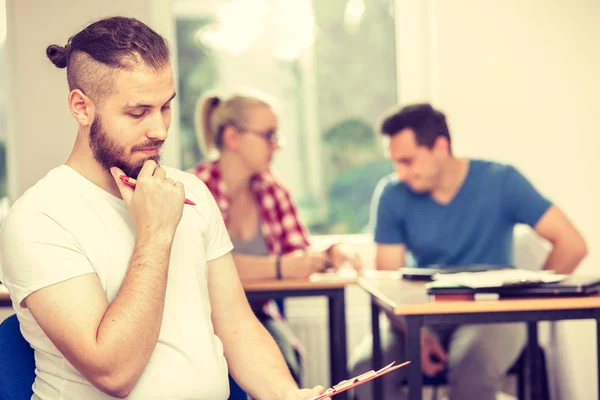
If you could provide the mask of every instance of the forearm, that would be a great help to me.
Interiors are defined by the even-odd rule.
[[[376,257],[376,269],[383,271],[396,271],[399,269],[404,267],[404,260],[403,256],[401,257],[392,257],[388,254],[377,252]]]
[[[125,278],[118,293],[104,315],[97,332],[97,346],[103,358],[113,366],[119,366],[119,376],[125,376],[124,381],[135,382],[145,367],[156,345],[161,327],[163,312],[171,244],[172,239],[157,238],[139,235],[129,265]]]
[[[565,242],[558,242],[553,245],[553,248],[546,261],[543,268],[545,270],[552,270],[560,274],[571,274],[587,254],[587,250],[584,245],[576,245]]]
[[[394,271],[398,270],[399,267],[391,265],[388,263],[376,263],[376,269],[382,271]]]
[[[242,281],[265,279],[276,279],[276,256],[254,256],[237,254],[233,254],[233,259],[236,265],[239,276]]]
[[[298,388],[292,377],[280,351],[275,342],[268,332],[253,315],[248,321],[236,325],[235,331],[232,335],[233,340],[229,340],[225,352],[232,376],[241,387],[253,398],[269,400],[279,400],[284,398],[285,393]]]

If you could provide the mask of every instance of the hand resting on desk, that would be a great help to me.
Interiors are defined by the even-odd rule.
[[[336,244],[324,251],[318,251],[313,249],[299,250],[286,254],[281,257],[281,263],[282,277],[285,279],[305,279],[316,273],[336,272],[347,267],[356,271],[360,271],[361,264],[357,254],[351,247],[345,244]]]
[[[327,257],[324,251],[304,250],[297,250],[281,256],[281,269],[283,279],[307,279],[312,273],[323,272],[328,269],[328,262]]]

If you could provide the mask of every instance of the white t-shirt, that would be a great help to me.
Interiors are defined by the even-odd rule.
[[[36,290],[75,277],[91,273],[97,274],[109,301],[114,299],[124,278],[135,243],[136,226],[123,201],[95,185],[65,164],[52,170],[15,203],[3,224],[0,236],[0,279],[8,288],[25,338],[35,350],[36,378],[34,385],[34,399],[49,400],[91,400],[112,398],[90,384],[66,359],[43,332],[27,308],[22,305],[23,299]],[[178,226],[171,251],[163,319],[158,341],[148,364],[128,398],[137,400],[158,399],[226,399],[229,393],[228,372],[221,341],[214,333],[207,283],[207,262],[231,252],[232,245],[216,203],[206,186],[195,176],[175,169],[165,168],[169,177],[184,184],[186,197],[194,202],[196,206],[185,205],[182,219]]]

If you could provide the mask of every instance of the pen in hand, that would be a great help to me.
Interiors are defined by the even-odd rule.
[[[135,188],[136,186],[136,180],[125,175],[122,175],[119,177],[123,183],[132,188]],[[196,204],[190,200],[189,201],[186,197],[184,204],[192,205],[195,206]]]

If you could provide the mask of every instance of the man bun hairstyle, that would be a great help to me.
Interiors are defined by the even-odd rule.
[[[170,60],[170,53],[168,45],[164,38],[138,19],[118,16],[98,20],[69,38],[65,46],[54,44],[47,47],[46,55],[57,68],[67,68],[67,78],[70,90],[79,89],[92,98],[100,98],[107,95],[112,89],[112,77],[117,69],[132,70],[142,66],[158,71],[167,65]]]

